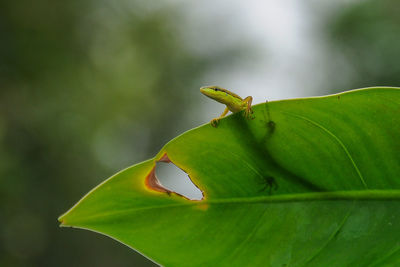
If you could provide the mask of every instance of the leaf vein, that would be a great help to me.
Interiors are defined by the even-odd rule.
[[[156,206],[152,206],[137,208],[132,208],[116,210],[115,209],[109,212],[103,212],[87,216],[86,215],[82,221],[98,218],[102,218],[115,215],[140,211],[157,209],[186,207],[202,205],[226,205],[249,204],[277,203],[290,202],[315,201],[342,200],[382,200],[380,201],[389,200],[400,200],[400,190],[364,190],[360,191],[341,191],[317,193],[286,194],[270,196],[248,197],[243,197],[220,199],[216,199],[200,201],[182,201],[174,203]],[[60,217],[60,221],[63,221],[63,217],[68,215],[68,213]],[[65,222],[61,225],[67,226],[69,222]],[[73,209],[68,212],[71,212],[74,208]]]
[[[230,258],[232,259],[236,258],[235,257],[240,251],[248,242],[256,233],[260,227],[264,222],[262,219],[265,215],[267,210],[267,208],[265,208],[260,217],[257,221],[257,223],[254,227],[252,231],[248,233],[246,237],[243,240],[236,248],[232,253]]]
[[[336,140],[344,151],[349,159],[357,174],[365,188],[369,188],[368,187],[358,167],[350,153],[344,143],[334,134],[326,128],[320,124],[310,119],[303,116],[291,113],[286,112],[284,113],[304,120],[305,120],[309,122],[315,126],[321,129]]]
[[[327,241],[321,246],[319,250],[316,251],[316,253],[308,258],[305,263],[304,266],[308,266],[309,263],[313,260],[319,255],[321,254],[323,250],[327,248],[330,243],[334,240],[337,235],[341,230],[343,228],[351,213],[351,209],[344,217],[342,221],[337,228],[338,229],[335,229],[329,237]]]

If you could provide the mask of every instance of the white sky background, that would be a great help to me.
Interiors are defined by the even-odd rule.
[[[248,1],[204,1],[187,4],[188,28],[193,30],[187,32],[189,45],[198,53],[211,53],[215,50],[239,44],[254,46],[254,54],[240,62],[235,61],[235,67],[224,74],[215,70],[204,78],[233,91],[242,96],[252,95],[256,103],[265,101],[266,97],[271,100],[312,95],[315,89],[303,81],[303,77],[308,75],[301,71],[312,69],[312,65],[318,65],[319,55],[318,45],[314,37],[315,31],[310,22],[310,16],[305,6],[298,1],[267,1],[252,0]]]

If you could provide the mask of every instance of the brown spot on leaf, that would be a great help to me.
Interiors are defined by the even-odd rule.
[[[145,180],[145,183],[146,187],[152,190],[169,194],[173,191],[171,191],[163,187],[159,181],[156,176],[155,171],[156,166],[155,165],[147,176]]]
[[[181,194],[174,191],[172,191],[163,186],[160,181],[157,177],[156,172],[156,165],[155,165],[147,176],[145,180],[145,184],[148,189],[163,193],[168,193],[166,194],[171,195],[171,193],[175,193],[175,194],[185,198],[192,201],[195,199],[190,199],[187,197]],[[172,163],[176,166],[169,158],[167,154],[168,153],[164,153],[162,157],[158,160],[156,162]],[[194,183],[193,182],[189,175],[185,171],[181,169],[181,171],[185,172],[188,177],[192,183],[202,194],[202,201],[204,198],[204,192],[198,188],[198,186]]]
[[[195,207],[201,210],[204,211],[208,210],[209,206],[209,204],[199,204],[201,205],[198,205]]]
[[[165,154],[156,162],[161,162],[170,163],[171,161],[168,156],[167,153],[163,153]]]

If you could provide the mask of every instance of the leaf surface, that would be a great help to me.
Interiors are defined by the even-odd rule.
[[[167,266],[345,266],[395,265],[400,262],[400,88],[366,88],[323,97],[276,101],[254,106],[254,120],[245,119],[242,112],[234,114],[220,121],[217,129],[207,124],[189,131],[170,141],[154,158],[123,170],[96,187],[60,218],[61,225],[82,228],[105,234],[133,248],[160,264]],[[186,172],[205,197],[200,201],[192,201],[169,191],[157,183],[154,173],[156,161],[171,161]]]

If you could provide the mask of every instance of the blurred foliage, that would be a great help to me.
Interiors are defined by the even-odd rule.
[[[163,144],[177,134],[177,129],[191,118],[182,111],[194,104],[186,99],[196,99],[201,83],[199,79],[212,64],[223,64],[230,54],[229,50],[215,62],[212,56],[197,56],[190,52],[182,40],[180,33],[183,22],[180,10],[172,5],[152,6],[144,1],[124,1],[116,3],[105,1],[5,1],[0,6],[0,168],[1,176],[0,199],[1,215],[0,266],[119,266],[152,264],[143,257],[103,236],[59,229],[56,218],[92,187],[118,170],[154,155]]]
[[[373,0],[368,1],[359,1],[344,8],[338,10],[329,20],[325,28],[335,52],[328,63],[332,69],[330,74],[329,87],[339,90],[345,88],[357,88],[375,86],[400,86],[400,55],[399,51],[400,43],[400,2],[395,0],[385,0],[381,1]]]

